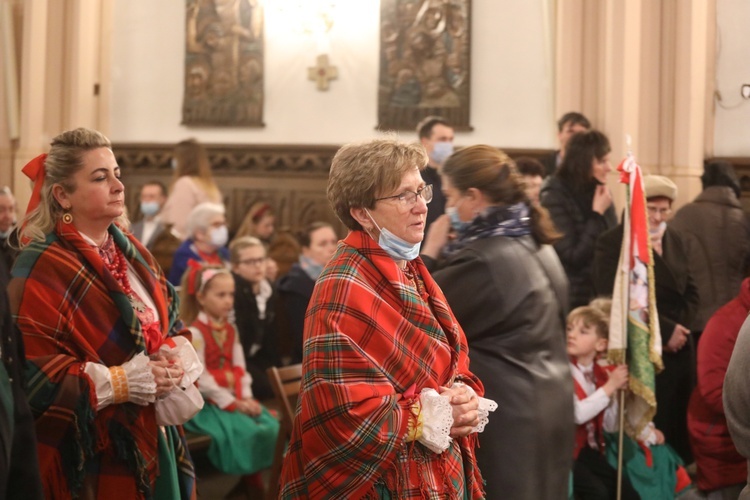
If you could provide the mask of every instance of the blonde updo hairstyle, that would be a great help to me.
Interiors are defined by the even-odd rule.
[[[38,206],[31,212],[25,216],[19,227],[20,246],[24,247],[33,241],[43,241],[54,228],[64,211],[53,195],[53,188],[56,184],[62,186],[67,193],[73,193],[77,187],[72,181],[72,177],[83,168],[83,154],[96,149],[103,148],[111,149],[111,144],[108,138],[98,131],[85,128],[78,128],[60,134],[52,140],[50,150],[45,161],[45,174],[44,181],[40,194],[40,201]],[[116,220],[120,226],[127,227],[127,218],[124,214]]]
[[[334,211],[343,224],[351,230],[361,230],[362,226],[351,216],[350,208],[374,208],[376,198],[391,195],[399,187],[405,174],[415,169],[421,170],[427,165],[428,157],[424,148],[419,143],[409,143],[390,138],[386,138],[345,145],[338,150],[332,161],[327,189],[327,197]]]

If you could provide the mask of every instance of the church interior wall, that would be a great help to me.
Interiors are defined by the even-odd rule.
[[[376,136],[380,1],[374,0],[338,1],[334,13],[334,25],[326,42],[331,62],[338,67],[339,75],[328,91],[318,91],[307,77],[307,67],[314,65],[319,44],[293,27],[294,22],[277,6],[290,1],[265,0],[265,85],[264,128],[216,128],[186,127],[180,124],[183,92],[185,39],[185,2],[154,2],[150,0],[115,0],[113,10],[111,104],[110,138],[115,142],[146,142],[171,143],[191,136],[208,143],[250,143],[339,144]],[[553,61],[550,47],[551,1],[472,0],[471,76],[471,131],[457,133],[457,144],[487,143],[501,147],[530,148],[554,148],[556,140],[553,106]],[[405,130],[401,135],[411,138],[416,134]]]
[[[736,157],[750,157],[750,99],[743,99],[740,93],[742,84],[750,84],[750,35],[747,29],[750,24],[750,3],[745,0],[717,0],[716,87],[717,94],[714,101],[715,116],[714,139],[714,152],[715,156]]]

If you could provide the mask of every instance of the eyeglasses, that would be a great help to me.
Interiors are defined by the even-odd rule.
[[[660,209],[656,207],[647,205],[647,210],[649,214],[654,215],[658,214],[662,217],[666,217],[670,215],[671,215],[672,211],[670,208],[664,208]]]
[[[376,198],[376,201],[391,199],[396,199],[402,207],[411,207],[416,204],[418,196],[421,196],[428,205],[433,200],[433,186],[430,184],[424,186],[415,192],[413,191],[405,191],[397,195],[379,198]]]
[[[240,260],[238,263],[240,264],[254,266],[258,266],[262,264],[266,261],[266,258],[258,258],[254,259],[250,259]]]

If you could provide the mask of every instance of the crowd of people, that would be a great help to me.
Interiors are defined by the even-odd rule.
[[[195,498],[199,491],[184,432],[211,436],[207,459],[222,473],[240,476],[244,491],[261,491],[280,429],[278,417],[263,404],[274,397],[267,368],[301,363],[303,378],[280,481],[280,498],[606,499],[621,498],[738,498],[747,478],[747,429],[750,425],[745,354],[733,349],[749,342],[750,326],[742,328],[750,307],[750,224],[740,203],[740,185],[730,164],[717,162],[706,165],[701,195],[672,214],[679,192],[673,179],[645,174],[643,183],[663,365],[655,379],[656,415],[639,433],[618,444],[618,391],[629,389],[628,366],[606,363],[611,302],[624,232],[607,181],[612,170],[610,140],[579,113],[567,113],[558,122],[560,149],[548,158],[511,158],[493,146],[473,145],[454,150],[454,128],[440,116],[428,116],[417,126],[417,142],[386,138],[344,145],[332,159],[327,192],[332,209],[349,233],[339,236],[332,224],[317,220],[296,234],[278,230],[273,206],[262,199],[251,205],[233,235],[205,148],[194,139],[175,146],[171,186],[153,180],[140,186],[137,222],[127,220],[122,173],[106,136],[89,129],[70,130],[53,138],[49,152],[32,160],[23,170],[35,186],[26,213],[21,215],[8,188],[0,190],[0,442],[0,498]],[[621,485],[617,482],[618,453],[624,456]]]

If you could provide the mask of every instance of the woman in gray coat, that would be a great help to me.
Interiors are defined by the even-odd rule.
[[[528,202],[522,178],[509,157],[494,147],[480,145],[462,149],[448,159],[442,169],[442,189],[446,196],[446,215],[431,227],[422,254],[436,259],[445,243],[448,257],[434,274],[467,337],[474,372],[484,383],[487,396],[498,402],[498,409],[480,438],[477,460],[486,482],[487,498],[561,499],[567,496],[574,444],[573,386],[564,344],[567,301],[567,279],[556,253],[550,245],[557,236],[545,210]],[[457,231],[457,238],[449,244],[447,236],[449,225]]]

